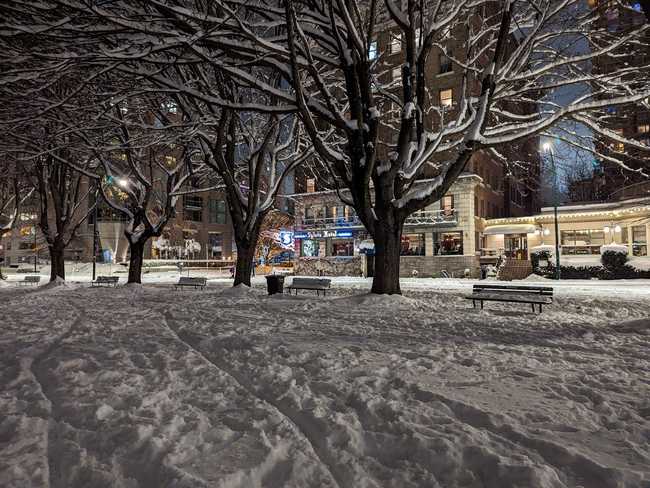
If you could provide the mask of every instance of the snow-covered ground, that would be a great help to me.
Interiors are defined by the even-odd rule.
[[[404,280],[405,297],[367,296],[368,280],[335,278],[331,296],[265,296],[260,277],[252,290],[227,288],[227,279],[213,277],[207,291],[172,291],[164,274],[154,286],[91,289],[87,284],[22,289],[0,281],[0,487],[138,487],[294,487],[383,488],[434,487],[445,488],[650,487],[650,287],[647,282],[562,282],[557,285],[557,300],[541,314],[531,314],[525,306],[490,303],[485,311],[474,310],[463,296],[473,282],[466,280]]]

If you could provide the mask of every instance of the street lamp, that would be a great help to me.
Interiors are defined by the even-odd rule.
[[[553,174],[553,192],[554,196],[553,200],[554,206],[554,216],[555,238],[556,269],[556,279],[559,280],[561,275],[560,268],[560,256],[559,235],[558,212],[558,200],[557,177],[557,169],[551,144],[547,142],[543,144],[543,150],[550,155]]]
[[[93,249],[92,272],[92,280],[95,281],[96,277],[96,266],[98,247],[98,216],[99,194],[99,187],[96,188],[95,195],[95,199],[93,213]]]

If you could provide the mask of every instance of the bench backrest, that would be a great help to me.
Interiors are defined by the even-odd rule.
[[[24,279],[25,282],[29,282],[36,283],[40,282],[41,276],[39,275],[33,275],[31,276],[25,276]]]
[[[181,277],[180,276],[178,285],[205,285],[207,281],[207,278],[203,277]]]
[[[298,277],[293,279],[292,286],[298,287],[301,286],[316,286],[329,288],[330,286],[331,280],[326,278],[302,278]]]
[[[514,293],[525,293],[536,294],[546,296],[553,296],[553,288],[551,287],[530,286],[520,285],[489,285],[475,284],[473,287],[473,292],[485,292]]]
[[[119,281],[119,277],[113,276],[98,276],[96,281],[99,282],[113,283]]]

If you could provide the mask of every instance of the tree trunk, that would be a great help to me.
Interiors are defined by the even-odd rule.
[[[400,275],[400,263],[401,241],[403,223],[389,219],[380,219],[381,224],[377,225],[373,237],[375,247],[374,266],[374,274],[371,292],[375,294],[401,294],[399,275]]]
[[[130,243],[130,255],[128,279],[127,283],[141,283],[142,265],[143,267],[145,241],[139,241],[135,243]]]
[[[253,261],[255,254],[256,242],[237,242],[237,256],[235,276],[233,286],[243,284],[247,286],[251,286],[251,276],[253,265]]]
[[[57,277],[65,281],[65,269],[64,252],[64,248],[58,245],[49,246],[50,259],[51,263],[50,283],[56,281]]]

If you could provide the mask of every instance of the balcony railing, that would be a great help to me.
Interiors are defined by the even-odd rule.
[[[442,225],[453,226],[457,224],[457,218],[454,209],[443,210],[421,211],[409,216],[406,220],[405,225]],[[325,217],[307,218],[303,219],[301,227],[305,230],[322,229],[364,227],[357,215],[353,216],[341,217]]]

